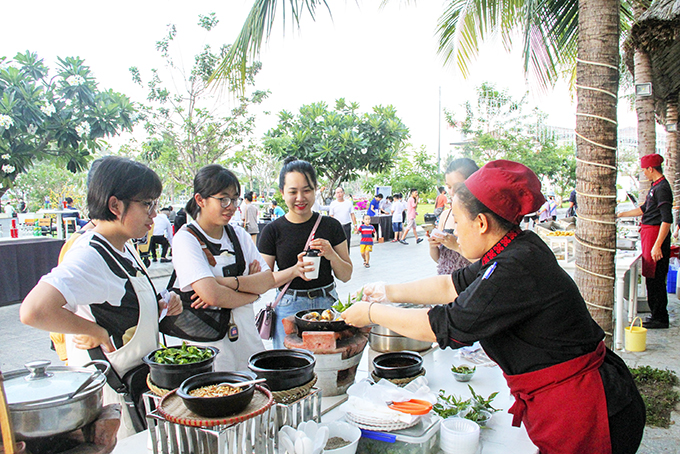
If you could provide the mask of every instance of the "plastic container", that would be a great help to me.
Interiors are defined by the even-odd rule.
[[[671,293],[674,294],[676,293],[677,283],[677,278],[678,270],[674,268],[669,268],[667,276],[667,293]]]
[[[402,452],[410,454],[433,454],[438,453],[439,445],[440,423],[442,419],[435,415],[428,415],[421,418],[420,422],[411,428],[390,432],[384,432],[370,431],[362,429],[362,436],[359,441],[357,453],[384,452]]]
[[[630,327],[624,328],[624,342],[625,350],[630,351],[637,352],[646,351],[646,341],[647,329],[642,326],[642,320],[637,316],[631,323]],[[640,327],[634,326],[638,319],[640,322]]]
[[[445,419],[441,424],[440,434],[441,433],[440,447],[445,453],[466,454],[476,454],[478,449],[480,434],[480,426],[475,422],[462,418],[454,417]]]

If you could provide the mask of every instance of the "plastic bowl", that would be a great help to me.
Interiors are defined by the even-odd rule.
[[[231,372],[208,372],[191,377],[184,381],[177,390],[177,395],[182,398],[187,408],[193,412],[203,417],[216,418],[232,415],[240,412],[247,407],[253,397],[256,386],[252,384],[241,389],[240,393],[219,397],[197,397],[188,395],[190,391],[201,387],[227,382],[240,382],[252,380],[254,376],[243,373]]]
[[[469,382],[472,378],[474,376],[475,372],[463,373],[452,372],[453,375],[456,381],[461,382]]]
[[[479,425],[473,421],[457,417],[449,418],[442,421],[440,427],[440,448],[448,453],[465,454],[476,454],[479,445],[480,429]]]
[[[323,452],[327,454],[355,454],[357,449],[359,440],[361,437],[361,431],[360,429],[345,422],[340,421],[336,421],[331,423],[321,425],[329,428],[329,439],[333,437],[339,437],[351,442],[349,445],[335,449],[329,449],[325,448]]]

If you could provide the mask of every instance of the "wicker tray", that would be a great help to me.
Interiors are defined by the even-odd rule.
[[[194,427],[203,427],[226,426],[239,423],[259,415],[263,413],[273,405],[273,398],[270,391],[260,386],[256,386],[253,398],[247,407],[239,413],[225,418],[206,418],[198,415],[192,412],[185,406],[184,402],[180,397],[176,395],[176,390],[171,391],[162,398],[158,407],[158,412],[169,422],[182,425]]]
[[[172,390],[170,390],[156,386],[152,381],[150,377],[150,374],[148,374],[146,380],[147,385],[152,393],[160,397],[162,397],[169,393]]]
[[[425,368],[422,368],[421,372],[413,376],[404,378],[384,379],[400,387],[404,387],[412,381],[421,376],[425,376],[426,372]],[[383,378],[376,375],[374,370],[371,373],[371,378],[375,384]]]
[[[309,394],[312,388],[317,382],[317,376],[315,373],[313,379],[306,383],[298,387],[286,390],[278,391],[271,391],[275,402],[281,404],[288,404],[296,401],[300,399]]]

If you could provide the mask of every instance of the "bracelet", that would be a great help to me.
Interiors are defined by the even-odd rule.
[[[240,284],[238,278],[238,276],[234,276],[236,284],[236,288],[234,290],[237,292],[239,292]]]
[[[375,305],[375,302],[371,302],[369,305],[368,312],[368,319],[370,323],[370,324],[374,324],[374,323],[371,318],[371,308],[374,303]]]

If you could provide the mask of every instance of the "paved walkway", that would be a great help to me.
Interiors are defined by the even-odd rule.
[[[375,244],[371,259],[371,268],[363,268],[357,241],[354,239],[350,252],[351,259],[355,265],[352,279],[347,283],[338,282],[338,292],[340,297],[344,299],[368,282],[383,281],[390,283],[407,282],[434,275],[436,271],[436,266],[429,256],[427,243],[415,244],[413,237],[409,236],[409,245],[394,243]],[[0,370],[7,371],[21,368],[25,362],[37,359],[50,359],[55,364],[60,364],[56,353],[49,349],[49,338],[48,333],[24,326],[18,321],[19,304],[0,308]],[[671,328],[667,330],[648,330],[647,351],[638,353],[626,352],[619,353],[630,366],[649,365],[656,368],[673,370],[680,375],[680,303],[675,295],[670,295]],[[642,446],[638,452],[646,454],[669,453],[680,453],[680,424],[675,424],[669,429],[646,429]],[[172,269],[171,264],[153,263],[149,270],[158,288],[164,287]],[[256,311],[266,303],[274,299],[275,291],[270,290],[256,304]],[[673,422],[678,421],[678,411],[673,413]]]

